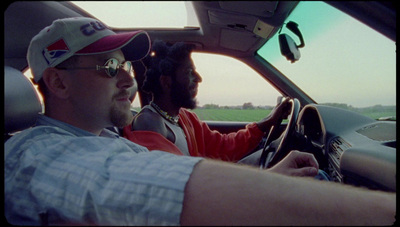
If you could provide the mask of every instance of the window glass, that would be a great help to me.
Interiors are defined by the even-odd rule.
[[[277,36],[266,43],[257,53],[277,68],[318,103],[333,105],[360,112],[369,112],[373,109],[382,109],[381,116],[373,114],[369,115],[374,118],[396,116],[396,46],[394,42],[362,23],[323,2],[300,2],[286,22],[293,21],[297,23],[305,41],[305,47],[300,49],[301,55],[300,59],[294,63],[289,62],[280,53]],[[296,43],[300,44],[299,39],[290,31],[284,27],[281,32],[290,35]],[[318,17],[318,23],[314,19]]]
[[[255,71],[239,60],[229,57],[221,55],[201,53],[193,53],[192,58],[195,64],[197,70],[203,79],[203,80],[199,85],[199,89],[197,97],[200,106],[203,106],[207,104],[215,104],[221,106],[241,106],[245,103],[251,102],[254,106],[276,105],[276,97],[281,94],[274,88],[262,77]]]
[[[277,97],[281,95],[280,93],[255,71],[242,62],[236,59],[222,55],[193,52],[192,56],[197,72],[202,76],[202,81],[199,85],[197,97],[198,107],[194,110],[201,120],[232,121],[241,121],[249,122],[258,121],[267,116],[276,104]],[[140,109],[140,104],[137,98],[132,105],[135,109]]]

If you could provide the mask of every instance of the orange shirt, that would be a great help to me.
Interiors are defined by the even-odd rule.
[[[255,123],[248,124],[245,129],[227,134],[221,134],[220,132],[210,129],[207,124],[199,119],[196,114],[185,109],[181,108],[179,115],[179,124],[185,133],[189,152],[191,156],[205,157],[209,158],[235,162],[239,160],[258,145],[261,140],[264,133],[261,131]],[[150,150],[158,150],[165,151],[179,155],[183,155],[175,145],[163,136],[161,134],[150,131],[131,131],[131,126],[129,125],[123,128],[123,136],[128,139],[138,144],[146,147]]]

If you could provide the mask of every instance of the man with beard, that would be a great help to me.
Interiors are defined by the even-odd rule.
[[[258,146],[263,136],[276,122],[281,120],[283,115],[287,113],[287,100],[284,101],[273,110],[270,115],[257,123],[250,123],[246,128],[230,134],[224,134],[210,130],[208,126],[198,118],[196,114],[186,109],[195,109],[198,83],[202,81],[190,56],[192,50],[190,45],[182,43],[177,43],[171,46],[161,41],[156,41],[153,45],[153,52],[145,62],[147,66],[146,78],[143,85],[143,90],[152,94],[153,100],[137,114],[131,125],[125,127],[123,131],[125,137],[152,150],[166,150],[172,153],[185,155],[205,157],[227,161],[236,162]]]

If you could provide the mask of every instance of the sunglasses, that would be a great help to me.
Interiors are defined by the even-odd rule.
[[[120,68],[121,68],[127,72],[127,73],[133,77],[134,77],[134,71],[132,65],[133,64],[129,61],[125,61],[124,63],[120,64],[120,63],[117,59],[113,58],[108,59],[106,62],[103,66],[96,65],[95,68],[91,67],[86,67],[68,68],[64,68],[62,67],[57,69],[67,70],[71,70],[90,69],[94,69],[98,71],[104,69],[107,75],[112,78],[113,77],[115,77],[118,73]]]

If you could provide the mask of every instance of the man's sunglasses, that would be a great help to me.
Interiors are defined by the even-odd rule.
[[[110,59],[106,61],[106,63],[102,66],[96,65],[95,68],[91,67],[80,67],[72,68],[56,67],[59,69],[66,70],[70,70],[89,69],[94,69],[98,71],[102,69],[105,69],[106,74],[110,77],[115,77],[118,73],[120,68],[121,68],[127,72],[127,73],[133,77],[134,77],[134,71],[132,65],[133,64],[129,61],[125,61],[124,63],[120,64],[118,60],[114,58],[110,58]]]

